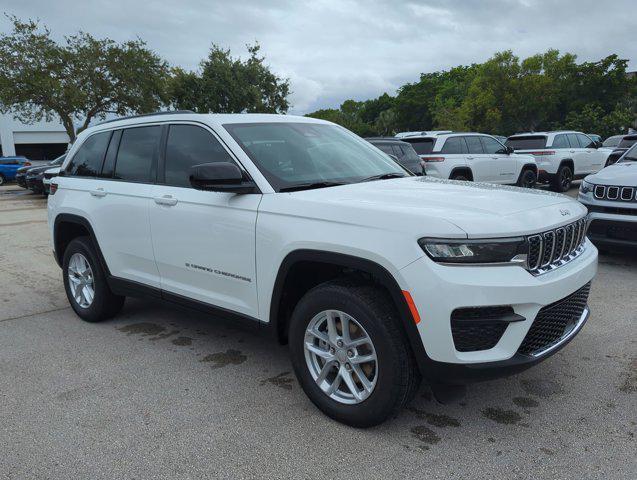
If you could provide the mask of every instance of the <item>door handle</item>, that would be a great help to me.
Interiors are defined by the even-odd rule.
[[[572,153],[575,153],[575,150],[571,150],[568,152]]]
[[[165,195],[161,197],[155,197],[154,200],[156,204],[167,206],[173,206],[177,204],[178,203],[178,199],[173,197],[170,195]]]
[[[472,156],[467,156],[466,159],[471,160],[475,158]]]
[[[107,191],[106,193],[103,188],[102,189],[101,187],[94,190],[91,190],[90,193],[92,196],[101,198],[107,195]]]

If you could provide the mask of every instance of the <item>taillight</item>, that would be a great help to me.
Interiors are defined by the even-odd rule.
[[[55,183],[50,183],[49,190],[49,194],[52,195],[57,191],[58,185]]]
[[[528,152],[528,154],[535,156],[553,155],[557,152],[553,151],[535,151],[533,152]]]
[[[421,156],[421,160],[427,163],[432,162],[442,162],[446,159],[443,157],[435,157]]]

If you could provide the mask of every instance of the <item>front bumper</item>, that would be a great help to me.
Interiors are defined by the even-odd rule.
[[[580,193],[578,199],[589,211],[588,217],[589,229],[588,237],[596,244],[602,246],[631,247],[637,246],[637,204],[634,202],[627,202],[600,200],[594,199],[592,194],[584,194]]]
[[[580,330],[588,315],[588,308],[576,327],[553,347],[537,356],[521,355],[518,351],[538,314],[542,308],[562,300],[585,286],[595,276],[597,269],[597,251],[593,244],[587,240],[582,254],[571,262],[545,274],[534,276],[519,266],[447,266],[436,264],[425,256],[400,271],[406,284],[405,289],[410,291],[419,312],[421,320],[417,327],[428,361],[427,367],[437,379],[446,383],[453,383],[504,376],[529,367],[550,356],[571,340]],[[451,315],[454,310],[469,307],[487,307],[492,306],[510,306],[523,320],[510,323],[493,348],[475,351],[460,351],[456,349],[451,326]]]
[[[44,187],[42,181],[42,179],[37,177],[27,177],[26,182],[27,188],[37,193],[43,192],[44,191]]]
[[[23,188],[29,188],[27,187],[26,176],[24,175],[18,174],[17,176],[16,174],[15,180],[17,184],[18,185]]]

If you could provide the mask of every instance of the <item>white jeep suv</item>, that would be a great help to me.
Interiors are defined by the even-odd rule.
[[[402,137],[401,141],[410,142],[419,155],[427,175],[433,177],[458,180],[487,182],[492,183],[517,185],[529,188],[534,188],[537,178],[537,168],[534,157],[527,155],[520,155],[516,154],[490,135],[475,133],[442,133],[440,134]]]
[[[298,381],[311,400],[327,415],[349,425],[368,426],[382,422],[412,398],[422,374],[437,392],[442,386],[498,377],[520,371],[552,355],[576,335],[588,317],[587,297],[597,266],[597,249],[585,238],[585,208],[575,200],[553,193],[484,184],[472,184],[413,176],[372,145],[338,125],[312,118],[257,114],[211,115],[172,112],[106,122],[80,133],[59,175],[51,185],[48,213],[55,258],[63,270],[64,286],[71,306],[80,318],[93,323],[116,315],[128,296],[146,295],[185,305],[272,333],[280,342],[287,342]]]
[[[597,172],[603,167],[610,151],[598,150],[599,144],[584,133],[573,131],[555,131],[553,132],[543,132],[518,134],[508,137],[506,145],[518,153],[533,155],[536,160],[539,170],[538,180],[542,182],[549,182],[552,189],[558,192],[563,192],[569,189],[573,180],[583,178],[588,174]]]

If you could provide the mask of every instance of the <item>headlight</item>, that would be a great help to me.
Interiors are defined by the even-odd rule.
[[[432,260],[442,263],[457,263],[461,264],[482,263],[502,263],[514,260],[524,261],[527,251],[525,238],[520,237],[514,238],[474,240],[455,240],[423,238],[419,240],[419,245]]]
[[[580,193],[582,193],[584,194],[592,192],[594,188],[594,185],[584,180],[583,179],[580,185]]]

